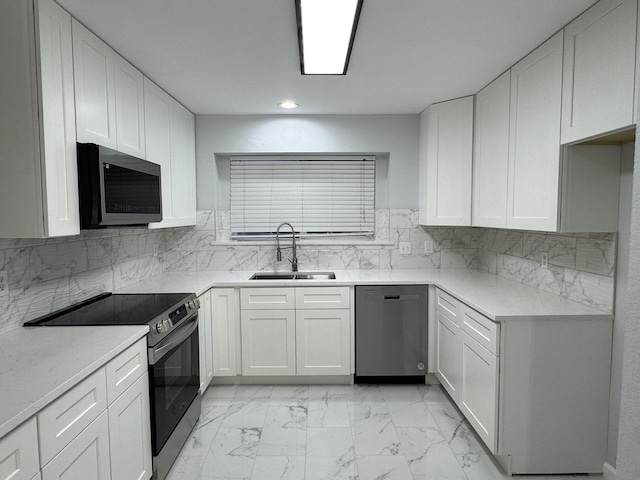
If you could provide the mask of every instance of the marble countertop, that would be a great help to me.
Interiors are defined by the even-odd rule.
[[[494,321],[500,322],[517,319],[536,318],[550,319],[571,317],[589,319],[589,318],[612,319],[613,315],[495,275],[479,271],[463,269],[442,269],[438,270],[417,269],[353,270],[335,271],[336,280],[249,280],[254,271],[230,271],[169,272],[158,275],[136,284],[120,289],[116,293],[159,293],[192,292],[200,295],[212,287],[283,286],[303,286],[413,284],[433,284],[443,289]]]
[[[148,326],[138,326],[62,327],[38,327],[14,329],[0,335],[0,438],[29,418],[148,333]]]

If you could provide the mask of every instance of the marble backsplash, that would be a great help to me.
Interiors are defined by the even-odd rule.
[[[371,244],[365,242],[337,245],[320,245],[303,241],[298,250],[299,270],[441,268],[467,268],[483,270],[523,283],[607,312],[612,311],[615,269],[615,234],[596,234],[562,235],[520,231],[462,227],[423,227],[418,225],[418,209],[377,209],[376,214],[376,242]],[[289,270],[287,259],[289,252],[285,250],[283,262],[276,262],[275,244],[264,245],[230,242],[229,211],[199,211],[196,228],[173,230],[166,235],[165,270],[171,271],[224,270]],[[413,252],[409,255],[400,255],[398,249],[399,241],[411,242]],[[549,269],[541,268],[541,252],[549,253]],[[429,246],[429,253],[425,253],[425,241]]]
[[[476,268],[523,283],[568,299],[608,312],[613,312],[614,286],[616,259],[616,235],[612,233],[574,234],[555,234],[536,232],[473,228],[481,232],[478,237],[478,254]],[[548,268],[541,268],[542,252],[548,253]]]
[[[439,227],[427,229],[418,226],[418,209],[381,209],[376,211],[376,242],[361,241],[348,244],[344,240],[338,244],[326,243],[320,246],[317,241],[302,240],[298,246],[299,270],[401,269],[406,268],[474,268],[477,262],[477,246],[471,227],[447,228]],[[228,211],[198,211],[198,221],[195,229],[176,229],[166,235],[165,267],[167,271],[226,270],[289,270],[290,250],[283,251],[283,261],[277,263],[275,241],[265,244],[229,242]],[[411,255],[399,255],[398,241],[412,242],[412,251]],[[424,241],[430,242],[430,250],[425,254]]]
[[[18,327],[25,321],[35,318],[89,297],[134,283],[164,271],[165,236],[169,230],[138,229],[113,229],[84,231],[78,236],[49,239],[0,239],[0,270],[6,271],[9,285],[8,294],[0,296],[0,333]],[[154,257],[154,245],[157,253]]]
[[[24,322],[102,292],[114,290],[166,271],[229,270],[289,270],[289,251],[285,249],[283,262],[276,262],[275,244],[243,244],[229,242],[228,211],[198,211],[197,227],[157,230],[135,229],[116,229],[85,231],[79,236],[50,239],[0,239],[0,270],[7,271],[9,287],[7,294],[0,295],[0,333],[18,326]],[[484,270],[605,311],[613,310],[616,238],[613,234],[562,235],[517,231],[463,227],[455,228],[418,226],[418,209],[378,209],[376,213],[376,242],[325,244],[302,242],[298,252],[300,270],[387,269],[420,268],[428,269],[451,268],[467,268]],[[411,255],[399,255],[398,241],[412,242]],[[540,264],[541,252],[549,252],[549,269],[543,269]],[[429,253],[425,253],[425,241],[429,247]]]

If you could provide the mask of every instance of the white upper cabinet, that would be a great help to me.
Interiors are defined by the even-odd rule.
[[[196,221],[195,136],[195,119],[193,114],[174,99],[172,104],[171,119],[171,167],[173,210],[173,221],[166,226],[178,226],[195,225]]]
[[[144,89],[143,74],[122,58],[116,55],[115,64],[116,118],[116,124],[117,150],[141,158],[146,158],[145,145]]]
[[[145,127],[143,74],[127,62],[106,44],[78,22],[73,20],[74,63],[76,90],[77,128],[78,141],[82,143],[94,143],[145,159]]]
[[[163,221],[149,224],[149,228],[162,228],[195,225],[196,217],[195,174],[195,120],[194,115],[151,81],[145,78],[144,87],[145,121],[147,153],[147,160],[161,165],[162,201]]]
[[[3,84],[0,90],[0,178],[4,179],[0,193],[0,238],[32,238],[71,235],[79,233],[73,64],[70,15],[51,0],[34,1],[2,2],[0,6],[0,63],[3,67],[2,80]]]
[[[475,127],[473,170],[473,198],[472,207],[473,217],[472,226],[502,228],[506,227],[507,193],[507,176],[509,156],[509,125],[511,72],[507,71],[482,90],[476,95],[475,112]]]
[[[148,160],[161,166],[162,203],[163,217],[172,217],[172,190],[169,186],[171,181],[171,106],[172,100],[169,95],[145,77],[144,84],[145,126],[146,150]]]
[[[420,189],[419,222],[424,225],[469,226],[471,222],[471,190],[473,123],[473,97],[471,96],[431,105],[421,114],[420,159],[419,167]]]
[[[634,111],[634,100],[637,0],[601,0],[565,27],[564,50],[562,111],[562,144],[575,142],[625,128],[635,124]]]
[[[513,229],[551,231],[556,231],[558,224],[559,177],[560,171],[560,125],[562,78],[563,34],[559,32],[511,68],[510,133],[508,175],[507,208],[507,227]]]
[[[117,150],[116,132],[115,89],[114,65],[116,54],[111,48],[78,22],[74,18],[73,29],[74,68],[75,81],[77,124],[77,135],[79,143],[94,143]]]

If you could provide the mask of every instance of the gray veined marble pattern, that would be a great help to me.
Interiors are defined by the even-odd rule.
[[[543,476],[507,477],[493,461],[468,423],[439,386],[413,385],[344,385],[340,386],[306,385],[287,386],[211,386],[203,398],[203,412],[198,423],[169,474],[168,480],[221,480],[232,479],[261,480],[506,480],[510,478],[526,480],[578,480],[585,477],[565,476]],[[589,480],[604,480],[600,477],[590,476]]]

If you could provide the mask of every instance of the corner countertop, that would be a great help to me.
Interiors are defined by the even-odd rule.
[[[564,318],[612,320],[614,315],[557,296],[511,280],[481,271],[462,269],[390,269],[386,270],[335,270],[336,280],[249,280],[254,271],[230,271],[169,272],[157,275],[139,283],[120,289],[115,293],[160,293],[193,292],[199,295],[214,287],[234,287],[335,286],[407,284],[432,284],[444,290],[494,321],[501,322],[520,319],[557,319]]]
[[[25,421],[148,333],[148,326],[136,326],[62,327],[35,327],[14,329],[0,335],[0,438]]]

